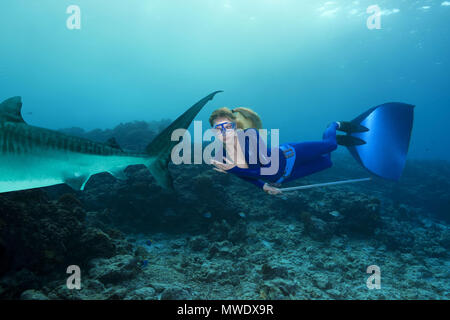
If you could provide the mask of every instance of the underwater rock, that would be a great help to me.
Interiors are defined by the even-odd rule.
[[[342,292],[339,290],[331,288],[332,289],[328,289],[327,288],[326,293],[330,295],[331,298],[336,299],[342,299],[344,297]]]
[[[380,201],[376,198],[370,197],[370,198],[364,195],[356,195],[353,197],[347,197],[345,201],[342,202],[340,211],[343,216],[343,220],[340,222],[339,227],[340,231],[347,233],[367,236],[374,235],[375,229],[381,227],[380,206]]]
[[[221,241],[223,242],[212,243],[209,249],[207,259],[211,259],[214,257],[233,258],[233,253],[231,249],[231,243],[228,241]]]
[[[204,173],[196,176],[192,179],[192,186],[198,195],[203,198],[209,198],[214,197],[215,189],[215,183],[213,177],[207,172]]]
[[[89,228],[82,235],[80,239],[80,243],[83,249],[83,254],[88,257],[109,258],[115,255],[116,252],[115,247],[110,237],[105,233],[101,230],[97,228]]]
[[[124,299],[127,300],[153,300],[157,298],[156,292],[154,288],[152,287],[144,287],[133,291],[132,292],[127,294]]]
[[[448,250],[450,250],[450,229],[446,229],[442,234],[439,240],[440,245],[444,248]]]
[[[450,205],[450,182],[449,178],[450,170],[450,162],[437,160],[428,160],[424,161],[418,160],[411,160],[406,162],[404,173],[400,181],[389,185],[386,184],[382,186],[381,191],[386,198],[389,198],[399,203],[407,204],[411,207],[419,208],[431,215],[448,223],[450,219],[448,212]]]
[[[177,174],[180,174],[179,182],[180,188],[184,190],[183,195],[184,199],[183,204],[187,203],[191,203],[196,212],[198,212],[204,223],[211,223],[210,220],[221,220],[219,219],[235,220],[241,217],[236,215],[232,216],[229,212],[238,212],[234,199],[230,197],[229,193],[224,190],[224,186],[229,186],[230,175],[217,173],[206,165],[192,165],[182,170],[175,168]]]
[[[395,221],[392,219],[387,219],[386,223],[384,223],[384,228],[377,229],[375,233],[375,237],[379,240],[385,245],[387,250],[398,250],[402,252],[411,252],[417,239],[413,233],[407,231],[409,224],[404,222]],[[419,249],[423,251],[430,244],[425,244]]]
[[[432,214],[448,215],[444,208],[448,208],[448,189],[432,190],[432,183],[438,176],[437,172],[430,178],[422,174],[431,190],[426,191],[413,174],[405,178],[413,184],[400,184],[398,195],[387,183],[375,181],[370,186],[360,185],[291,193],[284,198],[270,197],[230,175],[215,173],[208,166],[171,166],[178,195],[169,195],[157,186],[145,167],[134,166],[127,169],[128,181],[118,181],[107,173],[92,178],[84,192],[77,193],[65,188],[52,193],[53,199],[43,190],[0,195],[0,299],[15,299],[42,295],[51,299],[182,299],[204,298],[237,299],[401,299],[448,299],[448,251],[450,244],[449,230],[425,218]],[[367,263],[381,262],[384,275],[382,294],[364,289]],[[82,290],[68,290],[65,284],[66,266],[82,261]],[[165,240],[142,248],[139,232],[150,238],[160,232]],[[350,168],[334,175],[327,172],[323,181],[338,180],[354,172]],[[195,191],[191,179],[199,175]],[[212,217],[206,220],[201,214],[210,211]],[[439,205],[432,204],[433,196],[438,197]],[[141,267],[144,260],[148,262],[147,268]],[[237,212],[245,212],[246,218],[241,217]],[[445,186],[445,182],[438,180],[439,185]],[[338,210],[339,216],[329,213]],[[421,191],[429,193],[425,198]],[[414,265],[421,267],[412,271]]]
[[[141,152],[156,135],[156,134],[169,125],[171,121],[167,119],[163,119],[158,121],[136,121],[118,124],[118,125],[111,129],[94,129],[89,131],[76,127],[60,129],[61,132],[99,142],[105,142],[112,138],[117,139],[117,142],[123,150],[129,150],[137,153]]]
[[[427,256],[431,257],[442,258],[446,258],[448,254],[447,250],[444,248],[440,246],[436,245],[428,247],[423,248],[423,249]]]
[[[236,222],[232,227],[232,228],[228,233],[228,237],[227,235],[228,240],[234,243],[244,242],[247,238],[247,224],[246,220],[241,219]]]
[[[208,233],[207,236],[209,240],[214,242],[217,241],[223,241],[228,239],[228,235],[231,230],[231,226],[229,224],[226,220],[221,220],[219,221],[215,221],[210,228]]]
[[[108,259],[95,259],[90,262],[91,268],[89,271],[90,278],[91,277],[98,280],[105,284],[109,284],[118,283],[122,281],[128,280],[132,278],[138,273],[139,269],[139,264],[137,259],[130,255],[118,255]]]
[[[21,293],[26,290],[31,289],[38,289],[42,286],[40,278],[34,273],[29,270],[24,268],[14,273],[11,272],[1,278],[0,279],[0,297],[4,299],[15,299],[20,298]]]
[[[102,300],[107,299],[114,294],[117,289],[118,288],[110,287],[107,290],[105,287],[100,281],[94,279],[90,279],[85,276],[82,276],[81,289],[68,289],[65,283],[65,280],[63,279],[58,280],[51,283],[46,286],[44,291],[47,295],[49,299],[54,300]]]
[[[134,256],[140,259],[144,259],[144,258],[148,257],[149,253],[147,249],[146,248],[142,246],[138,246],[135,250],[134,252]]]
[[[281,300],[294,299],[295,294],[298,288],[298,286],[295,282],[287,280],[277,279],[275,280],[266,281],[260,286],[259,293],[259,298],[265,300]]]
[[[323,290],[331,288],[331,284],[329,281],[328,276],[324,273],[314,273],[312,276],[313,283],[319,288]]]
[[[106,290],[106,291],[104,294],[108,300],[122,300],[126,297],[130,290],[125,286],[115,286]]]
[[[223,266],[219,268],[218,267],[213,261],[207,261],[209,262],[205,262],[198,267],[195,273],[194,278],[196,280],[205,283],[214,283],[225,278],[227,278],[228,272],[227,267]]]
[[[302,193],[298,196],[288,196],[290,198],[284,199],[277,197],[272,198],[270,203],[269,207],[274,210],[279,214],[283,213],[287,215],[299,214],[301,212],[306,210],[308,206],[308,202],[310,202],[312,198],[305,197]]]
[[[77,199],[75,195],[71,193],[64,193],[58,200],[58,204],[62,207],[69,210],[73,210],[77,208],[81,208],[83,207],[81,202]],[[79,217],[82,219],[85,217]]]
[[[276,278],[288,278],[288,270],[286,267],[282,266],[273,265],[266,263],[262,265],[261,269],[261,273],[264,280],[270,280]]]
[[[160,300],[187,300],[192,299],[191,295],[187,289],[185,289],[178,287],[168,287],[170,288],[165,288],[162,292],[160,296]]]
[[[325,241],[331,238],[333,234],[333,230],[330,228],[331,224],[326,222],[322,219],[311,216],[304,214],[302,219],[305,225],[304,226],[306,234],[310,236],[313,239],[319,241]]]
[[[381,203],[379,199],[362,193],[348,192],[344,192],[339,190],[335,192],[322,192],[319,190],[314,190],[309,193],[312,198],[316,197],[321,200],[307,202],[306,209],[300,211],[299,218],[304,223],[306,233],[318,240],[321,236],[314,235],[314,231],[318,232],[322,235],[326,235],[324,231],[327,230],[330,235],[338,233],[349,235],[357,237],[373,235],[376,229],[382,227],[380,213]],[[301,197],[307,197],[308,193],[304,193]]]
[[[10,269],[18,269],[25,267],[34,272],[42,273],[48,273],[54,270],[59,270],[71,264],[73,252],[83,255],[83,250],[80,250],[80,238],[87,230],[84,220],[85,215],[83,210],[72,196],[65,196],[59,201],[50,201],[43,189],[34,189],[25,191],[8,193],[0,196],[0,251],[3,270],[0,270],[0,274]]]
[[[82,289],[87,289],[96,292],[102,292],[105,288],[105,287],[100,281],[93,279],[85,279],[82,284]]]
[[[171,241],[171,248],[175,249],[175,250],[183,248],[187,245],[187,239],[175,239]]]
[[[410,219],[411,217],[411,215],[410,211],[406,205],[402,204],[400,204],[397,208],[397,210],[399,218],[406,219]]]
[[[208,248],[209,244],[209,241],[202,236],[194,236],[196,237],[192,237],[189,241],[189,247],[194,251],[201,251]]]
[[[23,300],[49,300],[49,298],[43,293],[37,290],[25,290],[21,295],[20,299]]]
[[[174,231],[178,230],[188,231],[190,227],[198,228],[198,224],[194,220],[191,226],[185,222],[190,220],[186,220],[186,216],[192,215],[192,208],[196,208],[197,203],[193,203],[178,195],[163,189],[156,184],[155,180],[145,166],[131,166],[126,169],[128,180],[122,181],[117,181],[113,177],[111,181],[105,181],[86,186],[86,190],[81,195],[83,201],[86,205],[86,209],[92,211],[102,211],[108,207],[108,215],[102,217],[104,225],[111,227],[117,228],[126,233],[141,233],[153,231],[160,231],[170,229]],[[97,174],[92,180],[100,179]]]
[[[68,289],[63,279],[55,281],[47,287],[52,288],[47,294],[48,298],[53,300],[57,299],[72,300],[85,300],[83,299],[94,300],[104,299],[108,298],[109,291],[105,290],[105,286],[99,281],[94,279],[90,279],[82,275],[81,290],[76,290],[78,289],[72,290]]]
[[[50,200],[43,188],[0,195],[0,275],[8,270],[12,272],[17,269],[27,267],[20,272],[12,273],[15,279],[3,284],[4,290],[1,296],[20,297],[20,292],[29,289],[39,288],[45,285],[48,280],[40,275],[46,275],[61,276],[61,270],[66,270],[68,265],[75,264],[83,267],[90,259],[104,257],[112,257],[116,252],[114,241],[100,229],[90,227],[86,220],[86,214],[75,194],[69,193],[64,193],[56,200]],[[33,276],[28,280],[24,279],[21,275],[26,271]],[[8,228],[1,227],[7,224]]]

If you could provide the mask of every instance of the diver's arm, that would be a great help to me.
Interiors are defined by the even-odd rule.
[[[239,176],[237,177],[242,178],[240,179],[244,180],[253,184],[264,191],[265,192],[271,195],[275,195],[280,194],[283,192],[281,190],[275,187],[270,186],[269,184],[259,179],[255,179]]]
[[[229,172],[242,177],[246,177],[254,179],[258,179],[260,176],[260,169],[258,165],[256,168],[252,167],[246,168],[241,168],[237,166],[235,166],[230,169],[226,170]]]
[[[259,175],[259,170],[251,169],[244,169],[236,167],[235,167],[227,171],[229,171],[233,173],[240,178],[255,185],[264,191],[269,194],[274,195],[282,193],[280,189],[271,186],[267,183],[260,179],[257,178],[261,175]],[[258,173],[255,172],[258,171]]]
[[[228,170],[220,166],[224,166],[224,164],[220,163],[219,163],[213,160],[212,162],[216,167],[212,169],[222,173],[227,173],[230,171],[243,180],[251,183],[262,189],[264,188],[265,182],[259,179],[247,177],[242,175],[236,174],[235,170],[230,170]],[[245,170],[249,170],[247,169],[242,169]],[[236,170],[236,171],[240,171],[238,170]]]

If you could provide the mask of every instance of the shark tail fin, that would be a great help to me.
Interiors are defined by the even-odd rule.
[[[168,170],[168,164],[170,159],[171,151],[178,141],[172,141],[171,138],[172,132],[177,129],[187,129],[196,116],[206,104],[208,102],[213,99],[216,94],[223,91],[215,91],[199,101],[191,107],[175,120],[157,136],[153,140],[146,148],[146,153],[154,159],[148,167],[151,173],[161,187],[167,189],[174,190],[172,178]]]

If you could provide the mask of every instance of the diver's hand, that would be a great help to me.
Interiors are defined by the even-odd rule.
[[[270,186],[268,183],[265,183],[263,187],[263,190],[267,193],[271,195],[277,195],[282,193],[282,191],[278,188]]]
[[[217,168],[214,168],[212,169],[218,172],[227,174],[227,171]]]
[[[216,160],[212,159],[211,162],[211,164],[215,166],[214,170],[221,172],[232,169],[235,165],[232,163],[227,159],[226,158],[227,163],[225,164]],[[217,170],[218,169],[220,170]]]

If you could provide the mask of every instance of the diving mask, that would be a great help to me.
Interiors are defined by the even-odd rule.
[[[236,128],[236,123],[232,122],[225,122],[218,124],[213,127],[218,130],[224,135],[230,130],[235,130]]]

